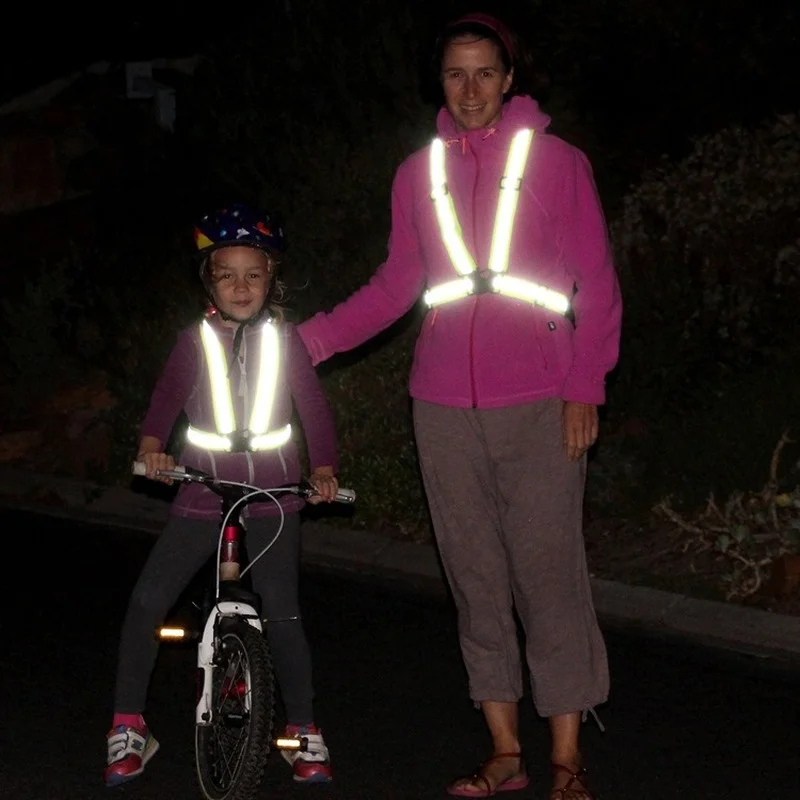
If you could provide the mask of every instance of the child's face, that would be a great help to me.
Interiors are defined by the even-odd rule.
[[[245,246],[232,246],[219,249],[211,254],[210,265],[210,273],[212,292],[216,306],[223,312],[235,320],[242,322],[247,320],[256,314],[264,304],[272,281],[273,265],[268,256],[261,250]]]

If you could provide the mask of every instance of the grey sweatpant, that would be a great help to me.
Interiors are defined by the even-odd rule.
[[[609,680],[606,650],[593,607],[582,533],[582,511],[586,464],[567,461],[563,440],[561,399],[546,400],[499,409],[460,409],[414,401],[414,425],[422,473],[437,543],[457,610],[460,643],[469,681],[469,694],[474,701],[518,702],[522,695],[521,655],[512,608],[516,609],[525,632],[527,662],[531,676],[533,699],[538,713],[546,717],[589,709],[607,700]]]

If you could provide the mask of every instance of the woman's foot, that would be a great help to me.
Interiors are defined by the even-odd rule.
[[[584,780],[586,772],[580,765],[571,764],[561,764],[553,763],[553,787],[551,791],[550,800],[594,800]]]
[[[529,781],[520,753],[500,753],[493,756],[483,763],[473,775],[459,779],[448,787],[447,791],[451,796],[484,798],[489,797],[498,792],[522,790],[528,785]]]

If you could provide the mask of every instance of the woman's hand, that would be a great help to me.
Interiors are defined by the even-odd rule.
[[[315,505],[321,502],[334,502],[338,488],[338,481],[334,474],[333,467],[326,466],[315,469],[309,479],[309,483],[313,486],[318,495],[309,498],[308,502]]]
[[[575,402],[565,402],[563,409],[563,431],[565,447],[568,460],[577,462],[595,442],[599,432],[599,423],[597,406],[590,404]]]
[[[161,477],[156,474],[159,471],[175,469],[176,465],[174,459],[171,455],[162,452],[160,441],[152,437],[144,437],[140,444],[137,460],[145,463],[145,476],[149,479],[161,482],[170,485],[174,482],[171,478]]]

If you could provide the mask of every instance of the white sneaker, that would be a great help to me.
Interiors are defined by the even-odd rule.
[[[298,782],[309,783],[326,783],[332,781],[332,773],[328,748],[325,744],[321,731],[314,726],[298,728],[293,726],[287,728],[284,735],[288,737],[301,737],[307,739],[307,749],[303,751],[296,751],[282,750],[281,753],[283,757],[292,768],[294,773],[293,779]]]
[[[106,785],[115,786],[124,783],[137,777],[142,774],[147,763],[159,749],[159,744],[147,729],[142,733],[135,728],[123,725],[119,725],[110,731],[107,738],[107,765],[104,775]]]

